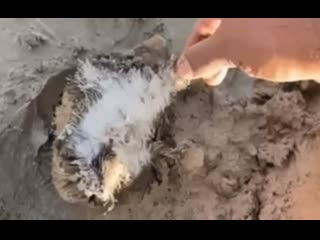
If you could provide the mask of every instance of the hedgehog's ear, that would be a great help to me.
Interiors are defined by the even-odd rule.
[[[159,64],[159,63],[168,61],[170,57],[170,53],[169,44],[167,40],[161,36],[159,35],[155,35],[142,43],[136,46],[133,50],[134,54],[143,58],[143,62],[148,65],[150,65],[150,63],[155,64]]]

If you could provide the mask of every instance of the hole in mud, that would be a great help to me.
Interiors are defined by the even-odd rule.
[[[38,97],[36,101],[39,116],[45,121],[47,128],[51,124],[53,116],[53,110],[54,106],[58,105],[61,100],[59,99],[62,97],[62,93],[64,88],[66,84],[66,81],[68,77],[72,77],[75,73],[76,69],[76,67],[72,68],[66,69],[56,74],[56,75],[49,79],[46,85],[41,93]]]
[[[54,111],[55,107],[59,102],[68,77],[71,77],[75,73],[76,69],[75,67],[73,68],[69,68],[57,73],[57,74],[49,79],[46,85],[38,97],[35,101],[37,108],[37,114],[41,120],[42,119],[44,123],[44,127],[47,132],[47,141],[39,148],[35,161],[38,166],[38,170],[42,176],[46,179],[50,176],[51,168],[50,170],[51,164],[52,145],[55,137],[53,133],[51,124],[54,116]]]
[[[276,166],[272,163],[268,162],[266,164],[266,168],[274,168]]]

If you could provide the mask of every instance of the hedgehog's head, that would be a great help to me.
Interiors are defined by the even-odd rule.
[[[81,63],[75,76],[71,79],[69,88],[67,87],[62,98],[62,105],[56,114],[57,138],[54,146],[53,163],[53,180],[56,187],[62,197],[69,202],[90,201],[97,203],[103,203],[114,202],[114,194],[137,177],[150,160],[150,142],[152,133],[155,127],[154,123],[170,102],[171,96],[176,90],[174,81],[171,75],[171,66],[162,66],[166,59],[166,51],[159,51],[166,47],[159,39],[155,38],[135,49],[134,54],[139,57],[132,59],[121,55],[103,57],[95,62],[89,61]],[[64,121],[59,120],[63,117]]]
[[[130,181],[130,174],[121,156],[122,154],[113,148],[113,143],[112,139],[108,139],[104,142],[95,139],[76,128],[66,126],[62,132],[55,141],[54,156],[56,158],[55,163],[61,165],[54,168],[55,185],[63,198],[70,202],[84,202],[88,201],[96,205],[105,205],[114,202],[114,194]]]

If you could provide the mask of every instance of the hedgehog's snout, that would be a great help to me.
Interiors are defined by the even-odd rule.
[[[107,201],[102,201],[100,198],[95,195],[91,195],[88,199],[88,203],[90,207],[95,208],[101,207],[111,203],[111,199]]]

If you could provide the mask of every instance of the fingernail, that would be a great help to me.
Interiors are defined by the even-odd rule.
[[[204,79],[205,82],[210,86],[217,86],[221,84],[226,77],[228,72],[228,68],[226,68],[222,70],[213,76],[214,77]]]
[[[192,79],[193,77],[193,71],[189,62],[186,58],[185,56],[181,56],[179,60],[178,59],[177,68],[177,75],[182,78],[187,79]]]

